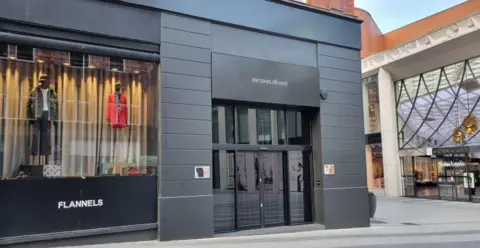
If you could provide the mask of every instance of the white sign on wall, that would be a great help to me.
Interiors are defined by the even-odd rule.
[[[195,179],[206,179],[210,178],[210,166],[195,166]]]
[[[325,164],[324,167],[324,175],[334,175],[335,173],[335,165],[333,164]]]

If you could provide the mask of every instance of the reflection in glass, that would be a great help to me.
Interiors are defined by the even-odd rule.
[[[277,116],[277,120],[278,142],[279,145],[283,145],[286,144],[286,126],[285,111],[281,110],[277,110],[276,112]]]
[[[304,208],[304,195],[305,189],[304,166],[303,155],[301,151],[289,151],[288,154],[289,181],[290,195],[290,203],[291,219],[292,223],[301,223],[305,221]]]
[[[213,151],[213,160],[212,169],[214,205],[214,226],[215,232],[229,231],[235,229],[235,167],[234,152],[228,151]]]
[[[258,144],[272,144],[272,123],[271,110],[267,109],[258,109],[256,110],[257,114],[257,138]]]
[[[288,144],[291,145],[305,145],[310,144],[310,128],[308,120],[303,116],[301,112],[294,111],[290,111],[286,111],[287,130]]]
[[[378,74],[370,77],[363,80],[367,90],[368,106],[368,126],[364,128],[366,129],[367,133],[376,133],[380,132],[380,108],[379,104],[378,85]]]
[[[44,177],[78,177],[112,175],[155,175],[157,166],[157,134],[154,115],[148,114],[156,112],[155,64],[148,62],[119,59],[125,70],[121,71],[112,70],[106,65],[110,61],[109,57],[95,56],[96,60],[89,55],[21,46],[10,45],[9,50],[16,51],[15,56],[0,58],[0,119],[1,162],[0,178]]]
[[[240,144],[248,144],[250,143],[249,132],[249,112],[248,108],[244,107],[237,107],[236,110],[237,126],[236,124],[237,136],[237,143]]]
[[[367,179],[368,187],[371,188],[384,189],[384,174],[383,159],[382,144],[373,144],[371,145],[367,145],[366,149],[367,149],[366,159],[367,169]]]
[[[265,225],[282,224],[286,222],[284,207],[285,198],[284,191],[283,156],[282,158],[282,153],[268,152],[259,153],[259,160],[263,185],[263,194],[264,218]]]
[[[235,164],[236,164],[237,182],[237,204],[238,226],[241,228],[256,227],[261,226],[260,196],[259,173],[260,171],[258,157],[255,152],[237,152]]]
[[[212,106],[212,142],[215,144],[234,144],[234,131],[235,133],[234,124],[234,108],[231,106]]]

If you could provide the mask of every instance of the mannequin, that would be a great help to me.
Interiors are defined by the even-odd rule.
[[[50,78],[46,75],[42,75],[39,79],[39,85],[35,87],[31,90],[27,104],[27,117],[30,124],[34,125],[34,128],[31,147],[31,151],[32,155],[45,155],[46,157],[51,154],[51,122],[57,119],[57,112],[58,108],[57,104],[57,95],[53,88],[50,87]]]
[[[109,95],[108,98],[106,113],[106,119],[110,124],[112,128],[125,128],[127,125],[128,112],[127,103],[127,99],[125,94],[121,93],[121,83],[119,81],[115,85],[115,92]]]

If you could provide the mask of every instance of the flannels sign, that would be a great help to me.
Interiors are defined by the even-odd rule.
[[[286,81],[281,81],[274,79],[273,80],[257,78],[252,78],[252,82],[255,83],[271,85],[275,85],[279,86],[288,87],[288,82]]]
[[[57,204],[58,209],[62,209],[79,208],[98,207],[104,206],[103,205],[103,199],[99,199],[97,200],[81,200],[65,202],[66,201],[59,201]]]

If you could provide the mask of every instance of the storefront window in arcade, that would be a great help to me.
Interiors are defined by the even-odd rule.
[[[107,57],[7,44],[0,45],[0,179],[78,177],[146,175],[155,175],[157,163],[157,133],[155,124],[156,86],[155,64],[147,61],[137,61],[121,58]]]
[[[367,163],[367,183],[369,188],[384,189],[384,176],[383,157],[382,148],[381,144],[373,144],[371,145],[367,145],[367,153],[366,157]]]
[[[474,145],[480,143],[480,137],[478,133],[478,119],[480,115],[479,103],[480,99],[480,58],[476,57],[465,61],[450,65],[396,82],[396,95],[399,149],[416,149],[430,147],[438,147],[464,145]]]
[[[367,98],[368,103],[366,111],[368,111],[368,116],[367,121],[368,125],[369,126],[365,127],[367,133],[377,133],[381,132],[380,127],[380,106],[379,102],[378,83],[378,77],[379,76],[376,75],[363,79],[363,83],[365,88],[366,88]]]

